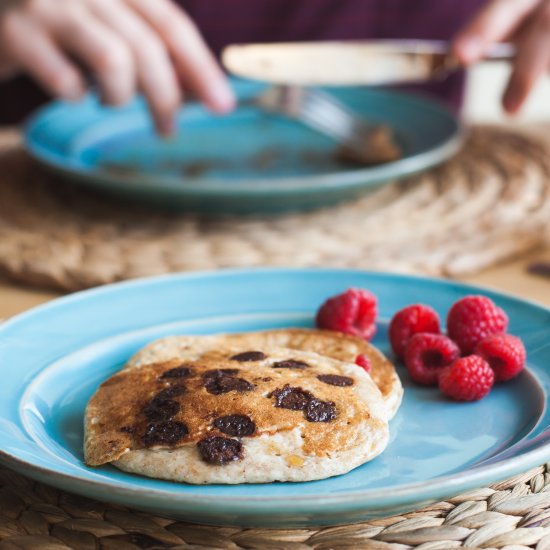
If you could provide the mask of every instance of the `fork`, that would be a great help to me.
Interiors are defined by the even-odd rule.
[[[301,122],[307,126],[331,138],[360,161],[368,162],[373,160],[368,146],[378,146],[378,157],[392,157],[377,159],[381,161],[393,160],[398,156],[395,144],[385,128],[382,137],[380,125],[369,124],[360,116],[329,94],[315,89],[295,86],[278,85],[268,89],[248,102],[267,112],[276,113]],[[382,146],[393,146],[393,150],[380,151]]]

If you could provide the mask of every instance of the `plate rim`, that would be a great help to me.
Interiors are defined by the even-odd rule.
[[[317,495],[292,495],[292,510],[310,511],[315,508],[325,508],[327,503],[340,505],[340,509],[360,509],[366,512],[405,503],[449,497],[457,491],[462,492],[487,483],[493,483],[546,462],[550,457],[550,441],[521,455],[507,458],[499,462],[480,466],[421,482],[411,483],[392,489],[389,495],[382,487],[365,491]],[[189,273],[177,273],[119,282],[78,292],[52,300],[12,317],[0,325],[0,333],[7,328],[12,328],[37,313],[50,310],[97,295],[108,294],[120,288],[128,288],[151,284],[162,284],[166,281],[247,276],[277,274],[306,274],[313,273],[329,275],[348,274],[381,277],[396,280],[415,280],[425,283],[434,283],[447,287],[457,287],[462,291],[483,291],[495,297],[500,297],[523,306],[533,307],[549,315],[550,309],[533,301],[487,287],[432,277],[356,269],[318,268],[252,268],[213,270]],[[228,500],[219,496],[178,493],[155,488],[145,488],[130,482],[91,479],[70,473],[62,472],[28,461],[2,449],[0,453],[0,461],[28,476],[43,480],[46,475],[50,481],[63,481],[64,486],[74,481],[80,487],[88,487],[92,490],[113,490],[118,496],[133,497],[147,493],[149,498],[162,498],[181,505],[196,504],[207,505]],[[288,495],[274,495],[269,497],[249,496],[230,496],[234,513],[245,513],[249,515],[262,515],[273,509],[271,505],[290,501]]]
[[[278,178],[252,178],[245,180],[231,180],[230,186],[227,179],[180,178],[167,175],[154,176],[155,187],[160,187],[164,192],[174,191],[182,195],[226,196],[237,197],[241,195],[262,197],[266,195],[278,195],[291,192],[304,193],[318,191],[368,189],[384,181],[404,178],[434,166],[450,158],[460,150],[468,134],[468,130],[459,117],[448,107],[436,98],[426,98],[423,94],[390,90],[383,88],[367,88],[364,93],[387,96],[439,113],[443,113],[455,126],[454,132],[437,146],[423,152],[388,163],[370,167],[305,176],[286,176]],[[60,101],[54,101],[37,110],[24,124],[23,129],[24,146],[32,158],[48,168],[64,175],[72,180],[102,188],[114,186],[118,189],[128,190],[134,188],[149,192],[152,188],[151,177],[144,175],[113,175],[97,168],[87,169],[79,164],[67,163],[67,158],[54,152],[33,137],[35,131],[51,111],[71,104]]]

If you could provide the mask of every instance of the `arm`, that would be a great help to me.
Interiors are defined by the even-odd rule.
[[[0,78],[8,78],[19,72],[30,74],[48,91],[63,99],[76,100],[84,94],[86,85],[83,69],[92,73],[99,85],[104,102],[113,105],[125,104],[138,90],[145,95],[159,133],[171,133],[174,116],[183,99],[182,88],[193,93],[213,111],[223,113],[233,108],[234,98],[223,73],[202,39],[196,27],[189,17],[168,0],[4,0],[0,9]]]

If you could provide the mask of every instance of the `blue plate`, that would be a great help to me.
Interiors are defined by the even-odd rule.
[[[548,398],[550,353],[550,310],[494,292],[483,291],[507,311],[511,319],[510,331],[522,337],[528,350],[529,369],[513,381],[498,386],[481,402],[466,404],[446,401],[437,390],[412,386],[401,370],[405,391],[404,404],[391,424],[391,443],[381,456],[345,475],[315,482],[222,486],[194,486],[150,479],[121,472],[113,467],[87,468],[82,461],[82,422],[85,404],[100,383],[119,369],[134,352],[149,341],[165,335],[257,330],[272,327],[311,326],[315,310],[326,297],[351,286],[366,287],[379,296],[381,319],[375,343],[387,354],[386,326],[394,311],[412,302],[428,302],[443,315],[455,299],[479,289],[439,280],[362,272],[330,270],[250,270],[163,277],[113,285],[62,298],[10,320],[0,327],[0,364],[2,368],[2,398],[0,402],[0,458],[3,463],[27,475],[69,491],[196,522],[240,525],[289,526],[349,523],[375,516],[400,513],[518,473],[550,459]]]
[[[450,112],[438,104],[419,97],[381,90],[353,88],[329,91],[370,121],[388,125],[393,128],[404,152],[403,159],[383,165],[365,168],[342,163],[336,159],[334,142],[296,122],[243,106],[227,117],[215,117],[196,104],[190,104],[179,114],[177,137],[161,140],[155,136],[143,101],[138,100],[125,108],[112,109],[101,106],[96,97],[90,96],[80,104],[54,103],[39,112],[27,125],[25,136],[28,151],[42,163],[69,177],[76,183],[145,203],[212,213],[240,213],[273,212],[317,207],[352,198],[384,182],[392,181],[422,170],[441,162],[455,153],[461,145],[463,134],[460,124]],[[237,82],[235,88],[239,99],[249,98],[261,92],[263,86],[255,83]]]

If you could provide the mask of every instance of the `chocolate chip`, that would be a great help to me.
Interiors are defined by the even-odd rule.
[[[336,413],[335,402],[323,401],[313,397],[308,403],[304,413],[306,420],[310,422],[329,422],[337,417]]]
[[[157,395],[143,410],[145,417],[151,422],[156,422],[169,419],[178,413],[180,409],[180,404],[177,402],[169,399],[159,398]]]
[[[268,397],[275,397],[275,407],[284,408],[294,410],[305,410],[310,400],[315,397],[309,392],[298,387],[292,387],[287,384],[283,388],[277,389],[268,394]]]
[[[256,430],[256,426],[253,420],[249,417],[245,415],[229,415],[217,418],[214,422],[214,426],[219,430],[225,434],[238,437],[249,436],[253,434]]]
[[[124,426],[120,428],[120,432],[126,433],[129,434],[133,434],[135,430],[136,429],[132,426]]]
[[[299,369],[308,368],[310,365],[305,362],[292,359],[288,359],[290,360],[285,360],[277,362],[272,365],[273,368],[278,368]]]
[[[218,395],[232,391],[245,392],[251,391],[254,389],[254,385],[242,378],[237,378],[229,376],[222,376],[220,377],[208,379],[205,383],[205,387],[208,392],[214,395]]]
[[[161,422],[153,423],[148,425],[145,433],[142,437],[142,441],[146,446],[161,445],[167,445],[171,446],[175,445],[189,433],[186,425],[178,421],[169,420]]]
[[[166,388],[158,393],[154,398],[156,400],[164,400],[179,396],[185,393],[186,387],[180,384],[176,385],[173,385]]]
[[[179,366],[181,367],[176,367],[166,371],[160,376],[160,379],[175,378],[184,378],[189,376],[192,374],[192,370],[188,367],[184,366]]]
[[[235,361],[244,362],[261,361],[267,357],[263,352],[259,351],[249,351],[241,353],[232,356],[230,359]]]
[[[354,382],[353,378],[344,376],[329,374],[319,375],[316,377],[321,381],[327,384],[340,387],[347,386],[353,386]]]
[[[218,369],[207,371],[203,374],[204,387],[210,394],[217,395],[231,391],[246,392],[254,389],[254,385],[242,378],[233,377],[233,374],[239,373],[238,369]]]
[[[243,448],[241,443],[237,440],[219,436],[210,436],[198,442],[197,446],[202,460],[210,464],[217,465],[222,465],[234,461],[239,460],[243,458]]]

